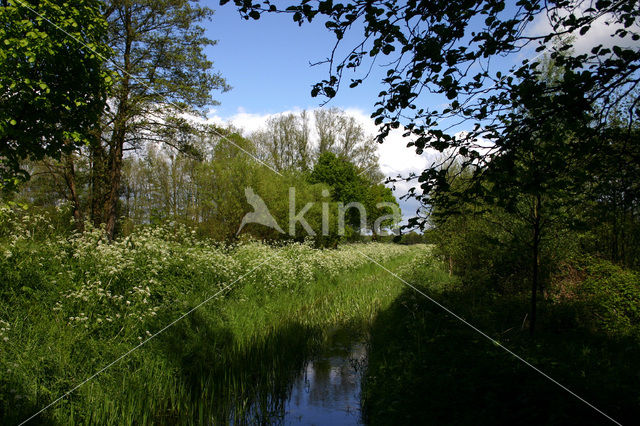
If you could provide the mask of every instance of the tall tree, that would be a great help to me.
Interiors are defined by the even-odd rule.
[[[86,142],[104,108],[108,92],[110,76],[103,66],[110,50],[105,46],[107,25],[102,13],[102,3],[97,0],[70,0],[63,4],[47,0],[1,0],[0,5],[0,93],[0,187],[12,187],[28,178],[28,173],[21,166],[26,159],[39,160],[46,156],[58,158],[64,153],[70,153]]]
[[[312,169],[319,157],[326,152],[331,153],[352,163],[363,171],[363,175],[376,184],[384,178],[378,167],[377,145],[373,142],[373,136],[367,135],[364,128],[355,118],[338,108],[323,109],[319,108],[310,113],[306,111],[275,116],[268,120],[266,128],[253,133],[250,137],[256,144],[260,158],[280,171],[295,170],[307,171]]]
[[[377,239],[382,232],[384,228],[393,228],[399,225],[400,220],[402,219],[398,203],[391,189],[387,187],[383,184],[379,183],[368,186],[365,196],[365,205],[367,213],[367,226],[371,231],[374,239]]]
[[[319,157],[309,177],[310,183],[323,183],[332,187],[332,200],[341,203],[345,206],[351,203],[359,203],[364,209],[363,213],[350,207],[345,213],[346,224],[356,231],[364,232],[366,227],[370,229],[377,235],[381,230],[375,227],[376,221],[384,216],[392,216],[399,208],[395,212],[391,206],[399,207],[390,189],[381,184],[371,183],[359,168],[349,161],[330,152],[324,152]],[[382,227],[394,225],[398,218],[387,217],[378,224]],[[383,205],[379,203],[388,203]]]
[[[587,190],[591,202],[585,210],[583,216],[591,232],[585,235],[584,242],[587,249],[616,263],[635,268],[640,267],[640,132],[636,123],[630,133],[626,126],[621,126],[619,121],[614,121],[611,127],[603,134],[603,143],[601,149],[608,151],[608,155],[599,156],[601,160],[594,164]]]
[[[498,207],[515,218],[514,223],[529,229],[524,239],[530,250],[531,305],[529,322],[531,334],[535,330],[537,315],[537,301],[541,286],[540,272],[542,243],[548,230],[557,225],[568,227],[572,225],[569,213],[579,205],[589,171],[598,161],[597,151],[592,151],[596,144],[585,144],[581,134],[580,123],[589,120],[576,112],[571,121],[565,116],[544,117],[547,112],[545,105],[555,102],[562,94],[541,92],[537,103],[521,107],[518,111],[522,118],[516,118],[516,123],[510,123],[511,131],[501,136],[490,156],[490,164],[484,164],[478,157],[471,154],[462,161],[463,166],[454,174],[448,164],[441,168],[447,175],[447,183],[432,191],[429,201],[438,206],[439,215],[455,214],[471,200],[485,207]],[[537,82],[532,82],[533,86],[540,87],[566,76],[561,69],[548,60],[544,60],[544,66]],[[452,185],[458,176],[464,176],[463,182]],[[519,238],[514,229],[507,229]]]
[[[501,206],[509,213],[513,214],[530,229],[528,244],[531,251],[531,287],[530,332],[534,333],[537,316],[537,301],[541,286],[540,274],[542,242],[551,226],[567,227],[571,225],[572,209],[578,208],[585,183],[584,178],[589,175],[584,169],[589,167],[584,155],[574,155],[582,150],[575,146],[583,142],[574,136],[566,124],[549,119],[547,125],[541,129],[524,129],[517,137],[516,141],[504,141],[509,147],[486,172],[484,177],[488,183],[484,188],[483,200]]]
[[[338,108],[318,109],[314,110],[315,127],[318,138],[318,143],[315,152],[316,158],[326,152],[330,152],[351,162],[358,167],[364,170],[363,174],[371,179],[372,183],[379,183],[384,178],[378,167],[377,145],[373,141],[373,135],[367,135],[364,129],[353,116],[349,116],[346,112]]]
[[[304,111],[299,114],[292,113],[276,116],[269,119],[265,130],[252,133],[251,138],[258,146],[260,157],[278,171],[293,170],[308,170],[311,166],[311,147],[309,117],[308,112]]]
[[[93,221],[106,224],[106,232],[112,237],[115,230],[124,151],[134,149],[145,142],[159,143],[173,141],[179,149],[188,149],[190,137],[196,130],[192,124],[180,115],[187,113],[194,113],[205,106],[215,104],[210,92],[217,89],[224,90],[229,89],[223,78],[212,70],[212,63],[204,56],[204,48],[216,43],[204,36],[204,29],[199,23],[210,18],[213,11],[189,0],[113,0],[108,2],[104,15],[109,24],[109,44],[115,52],[114,70],[115,76],[114,95],[102,120],[102,130],[89,147],[92,166],[91,205]]]

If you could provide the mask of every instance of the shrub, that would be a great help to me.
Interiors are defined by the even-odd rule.
[[[561,272],[556,275],[550,294],[553,302],[557,306],[571,307],[576,316],[575,324],[582,324],[597,331],[603,331],[609,334],[620,335],[628,334],[638,330],[640,323],[640,276],[637,272],[624,269],[605,260],[593,258],[584,258],[564,265]]]
[[[607,332],[616,334],[621,333],[625,334],[640,325],[640,275],[636,272],[625,270],[605,260],[592,260],[584,268],[586,278],[579,288],[579,297],[585,301],[594,324]]]

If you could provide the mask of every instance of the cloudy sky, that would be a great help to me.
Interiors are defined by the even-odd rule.
[[[334,39],[320,21],[300,27],[294,23],[289,15],[266,14],[258,21],[243,21],[232,4],[220,8],[217,1],[210,0],[203,2],[216,10],[213,20],[207,27],[207,36],[219,42],[206,52],[216,67],[234,89],[226,93],[215,95],[220,104],[209,111],[209,120],[219,123],[230,123],[249,132],[256,130],[263,126],[269,117],[283,113],[318,108],[323,100],[311,97],[310,92],[313,84],[327,77],[327,67],[323,65],[310,65],[325,59],[333,47]],[[377,128],[369,118],[382,86],[378,83],[386,70],[382,65],[373,68],[369,79],[358,88],[350,89],[345,86],[326,107],[340,107],[360,121],[366,130],[374,136]],[[406,146],[406,141],[397,130],[379,148],[381,170],[388,176],[405,175],[423,170],[433,158],[433,153],[420,156]],[[604,18],[598,21],[587,34],[576,41],[578,48],[587,48],[599,43],[609,44],[612,31]],[[531,51],[524,51],[510,59],[501,61],[504,67],[528,57],[536,55]],[[532,33],[546,32],[549,28],[547,19],[541,19],[530,26]],[[416,202],[401,202],[404,217],[414,215],[417,206]],[[445,101],[441,98],[430,97],[421,99],[422,107],[439,106]],[[348,45],[357,39],[355,32],[346,36],[344,42]],[[397,186],[396,195],[400,196],[406,192],[408,185]]]

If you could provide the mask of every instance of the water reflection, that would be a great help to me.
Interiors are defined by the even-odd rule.
[[[353,335],[343,331],[333,334],[324,348],[313,359],[308,362],[303,370],[293,383],[290,395],[285,405],[284,424],[331,425],[360,425],[360,385],[361,373],[366,355],[365,345],[360,340],[356,340]]]
[[[234,425],[238,424],[331,425],[361,425],[360,394],[361,377],[366,359],[365,339],[361,333],[341,329],[333,332],[325,340],[313,330],[291,328],[285,332],[276,334],[262,345],[257,345],[221,370],[212,371],[212,378],[227,374],[226,380],[212,383],[211,390],[207,389],[211,399],[203,398],[203,411],[209,420],[203,423]]]

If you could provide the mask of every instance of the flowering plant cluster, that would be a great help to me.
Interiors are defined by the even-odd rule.
[[[139,339],[189,308],[187,294],[202,295],[202,300],[231,284],[238,286],[254,286],[260,291],[293,290],[320,277],[329,278],[370,263],[369,257],[382,262],[406,252],[407,247],[378,243],[342,245],[338,249],[324,250],[315,249],[311,242],[285,244],[276,246],[256,241],[249,241],[228,245],[196,238],[195,231],[174,223],[155,226],[140,227],[124,238],[109,242],[103,229],[86,224],[85,231],[42,238],[37,231],[50,226],[45,216],[15,215],[4,210],[0,217],[1,227],[17,229],[10,237],[0,240],[0,248],[4,254],[0,259],[0,267],[20,288],[11,288],[9,279],[3,285],[5,296],[7,291],[27,296],[43,291],[51,297],[51,308],[58,321],[81,332],[107,338]],[[2,323],[2,339],[9,328]]]

